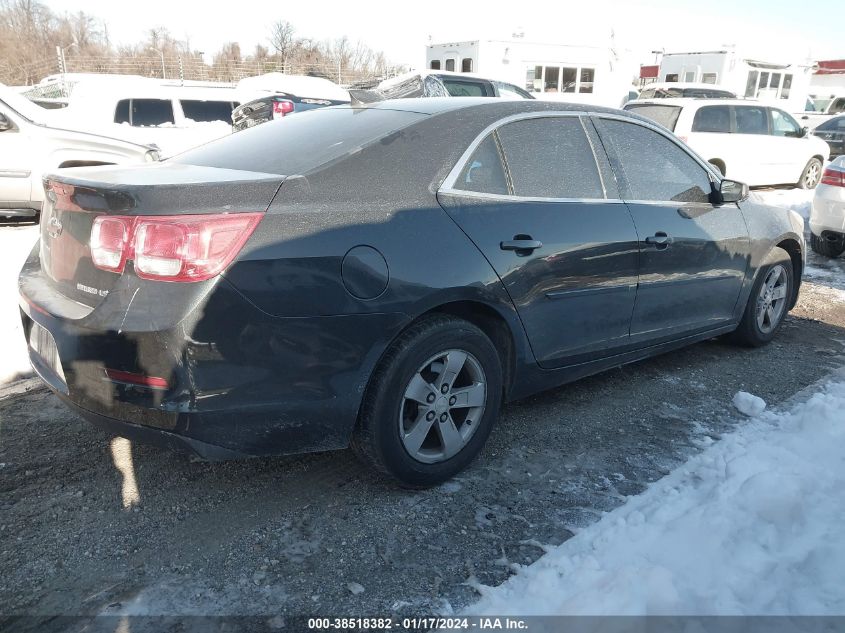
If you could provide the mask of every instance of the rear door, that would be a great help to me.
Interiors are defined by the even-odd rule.
[[[631,325],[631,343],[647,343],[714,328],[731,320],[748,265],[750,250],[749,234],[737,204],[714,205],[711,201],[711,173],[679,143],[669,135],[633,121],[610,117],[597,117],[596,121],[626,203],[632,214],[640,239],[639,285]]]
[[[778,155],[778,148],[770,131],[768,108],[762,105],[732,105],[734,116],[734,131],[730,154],[726,157],[728,177],[752,185],[766,185],[779,183],[779,173],[781,169],[782,157]]]
[[[629,210],[618,198],[606,155],[592,151],[599,143],[596,133],[579,116],[533,115],[503,124],[473,147],[446,180],[437,200],[482,252],[497,273],[519,313],[538,363],[545,367],[556,367],[605,355],[628,341],[637,280],[637,236]]]

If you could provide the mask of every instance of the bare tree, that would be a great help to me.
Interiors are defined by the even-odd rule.
[[[296,45],[295,35],[295,28],[291,23],[285,20],[279,20],[271,26],[270,43],[277,52],[283,64],[286,64]]]

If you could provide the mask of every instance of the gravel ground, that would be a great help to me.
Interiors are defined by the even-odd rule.
[[[773,344],[757,350],[739,349],[717,339],[619,369],[509,405],[481,457],[457,479],[425,492],[404,491],[366,469],[347,451],[282,458],[211,464],[101,434],[66,410],[54,396],[32,379],[0,387],[0,608],[3,613],[38,616],[17,625],[20,630],[65,630],[67,623],[50,616],[112,614],[393,615],[451,613],[477,600],[474,582],[497,586],[520,565],[535,561],[549,544],[557,544],[663,475],[741,421],[730,403],[738,389],[755,393],[774,406],[845,363],[845,260],[825,261],[812,256],[800,300]],[[0,252],[19,232],[0,227]]]

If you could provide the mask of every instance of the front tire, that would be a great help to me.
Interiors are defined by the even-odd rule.
[[[841,255],[845,250],[845,237],[841,236],[838,240],[831,240],[811,233],[811,237],[810,244],[813,251],[820,255],[831,258],[835,258]]]
[[[407,487],[420,488],[439,484],[466,468],[480,451],[498,418],[502,399],[502,365],[494,344],[480,329],[467,321],[446,315],[434,315],[423,319],[401,334],[384,355],[372,377],[365,394],[352,442],[353,449],[366,462],[378,470],[390,475]]]
[[[817,158],[811,158],[805,167],[797,184],[798,187],[804,189],[814,189],[818,184],[821,178],[822,172],[822,162]]]
[[[758,273],[738,328],[730,335],[735,342],[747,346],[758,347],[769,343],[774,337],[788,311],[794,286],[794,275],[791,258],[785,250],[775,246],[768,258],[768,262]]]

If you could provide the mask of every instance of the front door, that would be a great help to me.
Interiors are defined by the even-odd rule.
[[[598,117],[597,124],[640,238],[639,286],[631,326],[632,342],[647,341],[712,329],[731,321],[749,263],[750,245],[748,231],[739,207],[735,204],[712,204],[711,174],[681,144],[663,133],[635,122]]]
[[[442,206],[482,252],[498,274],[520,316],[538,364],[545,367],[556,367],[610,354],[614,348],[627,344],[637,282],[637,235],[628,208],[617,197],[606,157],[594,154],[592,146],[599,143],[594,130],[585,127],[580,117],[546,115],[509,122],[488,135],[437,196]]]

